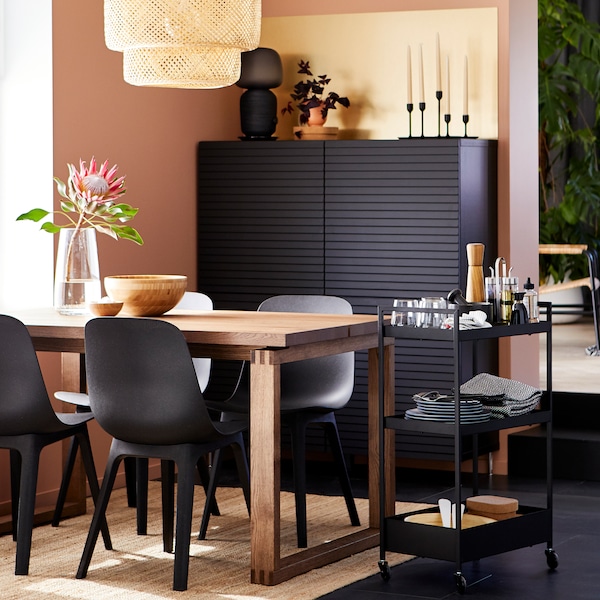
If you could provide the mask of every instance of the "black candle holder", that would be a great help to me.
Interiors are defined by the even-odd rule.
[[[424,112],[426,107],[426,103],[424,102],[419,102],[419,109],[421,112],[421,138],[424,138]]]
[[[462,116],[462,120],[464,124],[464,136],[465,138],[469,137],[467,133],[467,127],[469,120],[469,116],[470,115],[466,114]]]
[[[443,92],[441,90],[437,90],[439,91],[436,91],[436,96],[438,103],[438,137],[441,137],[441,101],[443,96]]]
[[[412,139],[412,114],[414,107],[413,103],[407,103],[408,119],[409,128],[409,132],[408,137]]]
[[[446,113],[445,115],[444,113],[444,120],[446,124],[446,136],[447,138],[450,137],[449,132],[449,124],[451,120],[451,114]]]

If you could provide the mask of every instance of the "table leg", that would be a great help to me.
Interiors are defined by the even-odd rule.
[[[379,461],[384,459],[385,495],[385,509],[386,515],[394,515],[395,493],[395,458],[394,435],[393,430],[385,430],[384,457],[380,457],[379,438],[379,362],[378,349],[372,347],[369,351],[368,374],[368,419],[369,441],[368,445],[369,475],[369,526],[378,529],[380,525],[380,493],[381,489]],[[384,345],[384,354],[382,358],[384,365],[384,415],[394,415],[395,384],[394,365],[394,344]]]
[[[274,585],[274,574],[280,565],[280,378],[280,365],[251,362],[250,373],[250,486],[251,508],[251,582]],[[263,351],[261,357],[268,357],[271,353]]]
[[[251,582],[265,585],[275,585],[291,578],[379,545],[380,536],[375,524],[379,522],[379,485],[378,466],[379,462],[378,397],[378,375],[379,355],[376,349],[369,352],[369,464],[370,476],[369,484],[370,504],[369,527],[316,546],[281,557],[280,536],[280,471],[281,465],[280,434],[280,363],[299,359],[298,353],[288,356],[285,351],[263,350],[254,350],[250,371],[250,433],[251,539]],[[394,490],[393,482],[394,466],[393,437],[386,435],[386,498],[390,499],[388,508],[391,515],[393,510]],[[393,348],[385,347],[383,360],[386,366],[386,414],[393,414]],[[376,340],[369,340],[369,345],[373,345]]]

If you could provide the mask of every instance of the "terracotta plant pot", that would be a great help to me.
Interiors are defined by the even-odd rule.
[[[319,105],[319,106],[309,109],[309,114],[307,122],[307,126],[323,126],[326,122],[328,118],[323,116],[322,108],[323,110],[323,104]]]

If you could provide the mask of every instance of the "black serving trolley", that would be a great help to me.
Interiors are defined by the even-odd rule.
[[[379,569],[384,580],[388,580],[391,575],[385,552],[394,552],[455,562],[454,579],[457,591],[462,594],[466,592],[467,582],[462,570],[462,563],[541,543],[546,543],[545,555],[548,568],[555,569],[558,565],[558,556],[552,546],[552,309],[551,303],[540,302],[540,322],[515,325],[498,325],[487,328],[464,330],[459,329],[460,308],[438,309],[417,309],[418,312],[446,312],[453,320],[453,328],[447,329],[395,326],[390,324],[391,308],[379,307],[379,352],[382,357],[386,337],[420,340],[452,340],[454,360],[454,401],[455,417],[453,422],[442,422],[405,419],[403,414],[384,414],[385,381],[384,368],[381,360],[379,375],[380,481],[380,514],[381,520]],[[470,435],[473,440],[473,474],[472,495],[478,495],[477,450],[477,439],[480,434],[509,428],[543,424],[546,432],[546,500],[544,506],[520,506],[516,517],[468,528],[446,528],[406,520],[407,516],[422,513],[438,513],[438,507],[434,507],[392,515],[386,514],[385,463],[384,445],[385,431],[390,428],[396,432],[412,432],[450,436],[454,438],[454,486],[455,522],[460,522],[460,504],[464,501],[461,469],[462,439]],[[538,408],[527,414],[475,423],[460,423],[460,345],[467,343],[477,344],[479,340],[538,334],[546,334],[546,387]],[[476,351],[474,351],[473,375],[477,372]]]

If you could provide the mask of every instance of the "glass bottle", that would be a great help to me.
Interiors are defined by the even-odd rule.
[[[524,299],[523,301],[527,309],[530,323],[539,323],[538,294],[534,289],[534,285],[528,276],[527,281],[524,285],[525,291]]]
[[[514,303],[512,307],[511,314],[510,323],[511,325],[518,324],[524,324],[528,322],[528,316],[527,309],[523,302],[525,292],[514,292]]]
[[[504,324],[509,324],[511,321],[512,308],[514,303],[514,295],[518,289],[518,277],[503,277],[502,280],[500,307],[501,312],[500,321]]]

